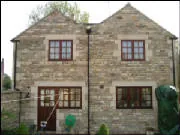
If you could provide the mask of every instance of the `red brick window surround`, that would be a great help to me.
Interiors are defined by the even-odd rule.
[[[143,40],[122,40],[121,43],[121,59],[124,61],[140,61],[145,60],[145,41]]]
[[[49,61],[66,61],[73,60],[73,41],[71,40],[50,40],[49,43]]]
[[[116,87],[116,108],[119,109],[143,109],[150,108],[148,109],[152,108],[152,87],[148,87],[142,86],[144,87]]]

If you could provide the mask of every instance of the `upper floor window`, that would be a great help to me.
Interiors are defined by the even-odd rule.
[[[122,40],[121,47],[121,56],[122,60],[130,61],[133,60],[145,60],[145,41],[143,40]]]
[[[116,108],[125,108],[123,109],[130,108],[134,109],[141,108],[139,109],[144,108],[152,108],[152,87],[117,87],[116,90]]]
[[[72,40],[50,40],[49,43],[49,60],[56,61],[61,61],[66,60],[64,61],[71,60],[73,59],[73,44]]]

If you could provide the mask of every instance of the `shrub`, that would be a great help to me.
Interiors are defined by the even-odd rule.
[[[29,133],[29,128],[27,127],[28,126],[23,123],[19,124],[21,125],[16,129],[16,134],[21,135],[28,135]]]
[[[109,135],[109,128],[104,124],[103,123],[100,127],[99,131],[98,131],[97,135]]]

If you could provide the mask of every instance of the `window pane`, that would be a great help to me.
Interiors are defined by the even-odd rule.
[[[65,53],[66,53],[66,48],[62,48],[62,52]]]
[[[56,41],[55,46],[58,47],[59,47],[59,41]]]
[[[64,52],[62,55],[62,59],[65,59],[66,58],[66,54]]]
[[[136,55],[135,53],[134,58],[134,59],[138,59],[139,58],[137,53]]]
[[[127,53],[127,48],[123,48],[123,53]]]
[[[128,54],[128,59],[132,59],[132,54]]]
[[[64,107],[68,107],[68,101],[64,101]]]
[[[68,60],[69,59],[71,58],[71,54],[67,53],[69,54],[66,55]]]
[[[67,48],[67,52],[70,53],[71,52],[71,48]]]
[[[71,41],[67,41],[67,47],[71,47]]]
[[[62,47],[66,47],[66,41],[62,41]]]
[[[143,47],[143,42],[141,41],[139,41],[139,47]]]
[[[132,49],[130,48],[128,48],[128,53],[132,53]]]
[[[59,53],[59,48],[55,48],[55,53]]]
[[[44,100],[44,96],[42,94],[40,98],[42,100]]]
[[[139,58],[141,59],[145,58],[143,56],[143,54],[139,54]]]
[[[76,88],[76,94],[80,94],[80,89],[78,88]]]
[[[64,100],[68,100],[68,95],[64,95]]]
[[[59,54],[55,54],[55,59],[59,59]]]
[[[139,52],[142,53],[143,53],[143,48],[139,48]]]
[[[50,53],[54,53],[55,52],[55,48],[50,48]]]
[[[132,42],[128,41],[128,47],[131,47],[131,43]]]
[[[70,104],[71,107],[75,107],[75,101],[71,101]]]
[[[123,47],[127,47],[127,41],[123,41],[122,44]]]
[[[59,93],[59,97],[60,95],[59,99],[62,100],[63,100],[63,90],[60,90]]]
[[[123,59],[127,59],[127,54],[123,54]]]
[[[80,100],[80,95],[76,95],[76,100]]]
[[[134,47],[138,47],[138,42],[136,41],[134,41]]]
[[[50,47],[55,47],[55,41],[50,41]]]
[[[76,101],[76,107],[80,107],[80,101]]]
[[[74,92],[71,96],[70,100],[75,100],[76,98],[75,93]]]
[[[54,59],[54,54],[50,54],[50,59]]]
[[[138,53],[138,48],[134,48],[134,53]]]
[[[59,101],[59,107],[63,107],[63,101]]]

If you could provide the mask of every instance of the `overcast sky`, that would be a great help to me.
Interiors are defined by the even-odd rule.
[[[1,61],[3,57],[4,58],[5,64],[5,73],[12,77],[13,59],[13,43],[10,42],[10,40],[23,31],[28,27],[28,17],[31,12],[37,5],[42,4],[44,4],[48,1],[22,1],[24,2],[19,1],[13,2],[15,1],[1,1]],[[179,10],[180,6],[178,1],[137,1],[139,2],[133,1],[129,1],[131,5],[159,24],[161,26],[178,37],[179,37]],[[127,1],[77,1],[77,3],[82,11],[87,11],[90,15],[89,22],[92,23],[97,23],[102,21],[123,7],[129,2]]]

